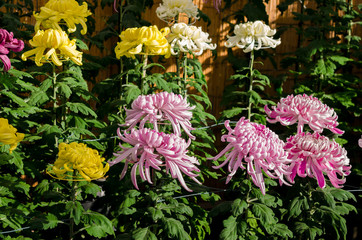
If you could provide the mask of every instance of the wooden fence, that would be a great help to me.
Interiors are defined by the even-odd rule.
[[[213,43],[217,43],[217,58],[213,59],[211,51],[206,51],[198,58],[203,66],[204,71],[208,84],[208,93],[213,106],[210,112],[217,117],[222,109],[220,103],[227,80],[234,72],[230,64],[227,60],[227,49],[224,45],[230,30],[228,24],[222,21],[223,18],[231,13],[230,10],[218,12],[213,6],[213,1],[193,0],[201,10],[210,17],[212,23],[208,26],[204,21],[197,21],[194,25],[202,27],[204,31],[209,33]],[[277,75],[288,71],[279,67],[280,61],[285,53],[293,52],[298,48],[298,44],[296,31],[291,27],[281,35],[281,44],[275,49],[275,58],[278,67],[275,69],[269,60],[264,61],[262,65],[257,65],[263,74],[270,75]],[[300,12],[302,7],[300,2],[296,2],[287,9],[283,14],[278,10],[277,6],[282,0],[270,0],[265,4],[269,19],[269,24],[272,28],[276,28],[284,26],[297,26],[298,23],[293,19],[293,12]],[[95,34],[105,28],[106,19],[115,12],[112,7],[101,8],[100,0],[96,0],[99,6],[95,9],[94,15],[96,22]],[[159,19],[156,15],[155,10],[162,1],[160,0],[154,0],[154,4],[152,8],[146,10],[143,18],[160,28],[167,26],[167,24]],[[113,52],[118,39],[113,39],[104,43],[105,49],[101,51],[95,47],[92,47],[89,53],[96,56],[103,56],[108,55]],[[117,73],[118,69],[116,65],[101,71],[97,78],[98,81],[105,79],[111,75]],[[48,0],[33,0],[35,11],[39,11],[41,6],[45,4]],[[241,9],[247,0],[238,0],[231,10]],[[290,90],[293,83],[291,80],[285,83],[284,87]],[[175,71],[175,64],[170,64],[165,71]],[[241,49],[234,48],[235,55],[244,55]],[[354,29],[356,35],[362,35],[362,27]],[[311,7],[311,2],[305,1],[304,3],[307,7]],[[355,0],[355,7],[362,2],[362,0]],[[357,74],[362,74],[361,69],[357,69]],[[26,21],[34,22],[33,18]]]

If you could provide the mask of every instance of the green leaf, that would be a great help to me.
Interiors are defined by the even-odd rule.
[[[242,111],[246,110],[246,108],[236,107],[231,108],[233,109],[225,110],[222,112],[223,116],[225,116],[227,118],[231,118],[242,113]]]
[[[287,225],[279,223],[276,224],[272,226],[273,233],[278,234],[276,235],[280,236],[284,238],[288,238],[286,237],[292,238],[293,236],[293,232],[288,229]]]
[[[220,235],[220,239],[225,240],[237,240],[237,224],[236,219],[234,216],[230,216],[229,218],[223,221],[224,228],[221,233]]]
[[[242,214],[243,214],[244,211],[248,206],[247,202],[239,198],[235,200],[232,204],[231,209],[232,207],[231,211],[233,215],[234,216],[236,217]]]
[[[340,65],[344,65],[348,62],[350,61],[354,61],[350,58],[342,56],[335,55],[333,56],[328,57],[333,61],[339,63]]]
[[[333,196],[335,198],[340,201],[348,201],[349,199],[353,199],[354,201],[358,201],[357,200],[354,195],[350,192],[342,189],[336,188],[332,188],[331,187],[330,192]]]
[[[173,218],[164,218],[163,221],[165,228],[166,229],[164,229],[170,239],[175,238],[175,237],[178,239],[191,239],[191,238],[187,232],[185,231],[183,226],[181,222]]]
[[[125,92],[126,97],[126,101],[128,105],[130,103],[134,100],[140,95],[141,95],[141,91],[138,87],[138,86],[131,84],[127,85],[124,85],[126,89],[126,94]]]
[[[270,225],[275,223],[274,213],[272,209],[267,206],[263,204],[258,203],[254,203],[252,209],[255,216],[260,218],[261,223],[265,226],[266,225]]]
[[[70,211],[70,218],[73,218],[74,220],[74,222],[77,226],[80,222],[81,218],[84,211],[84,209],[80,202],[76,201],[74,202],[68,202],[66,205],[66,209],[69,213]]]
[[[335,68],[336,70],[336,65],[332,62],[328,60],[320,59],[319,59],[316,64],[314,69],[313,72],[314,75],[333,75],[334,73]]]
[[[156,235],[152,232],[150,231],[149,227],[145,228],[140,228],[132,232],[132,239],[139,240],[157,240],[157,239]]]
[[[43,81],[42,82],[40,85],[39,89],[44,92],[45,92],[52,86],[53,82],[51,78],[48,78]]]
[[[93,117],[97,117],[97,114],[90,108],[83,103],[66,102],[66,106],[68,106],[70,110],[76,113],[80,112],[84,114],[85,115],[89,115],[89,114],[93,116]]]
[[[57,217],[54,215],[50,213],[49,212],[46,216],[44,221],[46,221],[41,225],[43,225],[43,229],[45,230],[55,228],[59,222]]]
[[[8,74],[9,73],[16,77],[20,79],[23,79],[23,77],[33,78],[34,77],[30,74],[26,72],[20,71],[13,68],[12,68],[8,70]]]
[[[289,215],[288,220],[292,217],[297,217],[301,214],[302,210],[302,206],[304,197],[300,196],[301,197],[295,197],[292,201],[289,207]]]
[[[156,222],[164,216],[161,210],[157,208],[152,207],[148,207],[147,209],[148,211],[151,215],[153,221]]]
[[[63,94],[67,99],[71,96],[72,92],[72,91],[69,86],[65,83],[63,82],[59,82],[57,85],[59,90],[58,90],[60,94]]]
[[[88,210],[83,216],[84,220],[86,224],[86,230],[88,234],[95,237],[100,238],[106,237],[108,235],[114,235],[113,227],[112,223],[108,218],[103,215],[99,213],[93,212]]]
[[[89,50],[89,49],[86,43],[85,43],[81,40],[80,39],[76,39],[76,45],[79,49],[83,50],[87,50],[85,51]]]
[[[98,196],[96,195],[101,192],[101,187],[94,183],[90,182],[86,184],[81,187],[82,189],[85,193],[93,195],[94,197]]]
[[[24,100],[17,96],[13,93],[8,91],[1,91],[1,95],[2,94],[8,97],[13,101],[18,104],[18,105],[23,107],[27,107],[28,105]]]

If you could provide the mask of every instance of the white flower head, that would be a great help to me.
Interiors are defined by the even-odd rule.
[[[211,44],[211,38],[209,38],[209,33],[203,32],[201,27],[191,26],[184,23],[175,23],[171,28],[171,33],[166,37],[171,46],[171,54],[176,55],[180,52],[187,52],[192,51],[195,55],[200,56],[203,52],[203,51],[208,49],[213,50],[216,48],[216,44]]]
[[[163,0],[159,7],[156,9],[156,13],[159,18],[164,21],[168,22],[174,20],[175,17],[182,13],[186,14],[189,18],[199,19],[198,12],[198,7],[194,4],[192,0]]]
[[[277,30],[272,29],[261,21],[242,23],[235,26],[234,31],[235,36],[226,36],[229,38],[225,44],[226,47],[230,48],[236,46],[243,49],[244,53],[250,52],[253,50],[258,50],[262,48],[274,48],[281,43],[280,39],[274,39],[272,38],[276,31]]]

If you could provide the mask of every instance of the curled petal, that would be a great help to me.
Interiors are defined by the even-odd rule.
[[[228,132],[228,133],[222,136],[222,141],[228,142],[228,144],[218,155],[211,159],[216,160],[223,155],[226,155],[226,160],[221,164],[215,168],[220,168],[224,166],[228,163],[228,168],[229,174],[227,180],[228,183],[236,172],[238,168],[245,169],[243,164],[247,164],[247,172],[252,178],[254,184],[260,188],[263,194],[265,194],[265,186],[262,171],[263,169],[268,176],[279,179],[280,184],[285,183],[284,177],[288,177],[292,172],[287,171],[289,165],[291,161],[287,159],[287,153],[283,150],[284,142],[280,140],[278,136],[264,125],[251,122],[242,117],[233,130],[229,125],[229,121],[224,122]]]

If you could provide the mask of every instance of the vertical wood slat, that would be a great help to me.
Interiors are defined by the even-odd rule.
[[[234,73],[230,65],[227,61],[227,49],[224,45],[227,38],[226,37],[230,30],[228,24],[222,22],[222,18],[231,13],[230,10],[218,13],[216,9],[213,8],[211,0],[206,3],[202,0],[194,0],[194,2],[211,20],[211,24],[209,27],[204,21],[197,21],[194,25],[203,27],[203,31],[208,32],[213,42],[217,44],[217,59],[213,58],[209,50],[199,57],[199,59],[203,66],[204,71],[208,84],[208,93],[213,105],[211,113],[218,117],[222,109],[219,103],[222,97],[225,85],[227,84],[227,79]],[[265,61],[263,66],[258,66],[262,73],[276,75],[287,71],[279,68],[279,64],[283,54],[297,50],[297,35],[294,29],[290,29],[283,33],[281,37],[282,43],[275,49],[275,57],[279,69],[275,69],[269,61]],[[298,23],[294,20],[292,12],[300,12],[301,7],[299,2],[294,3],[288,7],[287,11],[282,14],[276,7],[282,0],[270,0],[265,4],[269,19],[269,24],[272,28],[276,28],[284,26],[297,26]],[[94,0],[98,2],[98,6],[93,14],[96,21],[96,33],[102,30],[105,26],[105,19],[113,13],[112,7],[101,8],[101,0]],[[162,1],[160,0],[154,0],[153,8],[147,9],[143,17],[152,24],[156,25],[160,28],[167,26],[167,24],[159,19],[155,12],[156,9]],[[118,39],[113,39],[104,43],[105,49],[101,51],[95,47],[91,47],[89,54],[102,57],[111,53],[115,46]],[[97,77],[97,81],[101,81],[113,74],[119,69],[115,66],[100,71],[100,73]],[[48,1],[46,0],[33,0],[36,12]],[[233,7],[232,11],[242,8],[246,1],[242,0],[237,2]],[[166,71],[176,71],[173,59],[169,65],[168,64]],[[354,30],[356,35],[362,35],[362,28],[355,26]],[[234,53],[238,55],[244,54],[241,49],[233,48]],[[305,1],[306,7],[311,7],[312,1]],[[355,6],[361,3],[362,0],[355,0]],[[356,69],[357,73],[361,73],[361,70]],[[34,23],[34,18],[32,18],[30,23]]]

